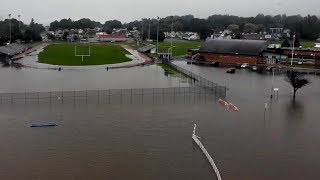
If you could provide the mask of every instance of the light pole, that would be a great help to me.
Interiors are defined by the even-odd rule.
[[[173,16],[171,16],[172,20],[171,27],[171,50],[172,52],[173,40]]]
[[[18,15],[18,17],[19,23],[18,21],[19,28],[20,33],[21,31],[20,22],[21,20],[20,19],[21,15]]]
[[[150,22],[151,24],[150,20],[151,21],[149,17],[149,31],[148,38],[150,41],[151,31],[151,27]]]
[[[160,23],[160,19],[161,18],[157,17],[158,22],[157,31],[157,55],[159,52],[159,31]]]
[[[142,33],[141,40],[143,41],[144,30],[143,17],[142,19]]]
[[[11,33],[11,14],[7,15],[9,16],[9,30],[10,34],[9,36],[10,38],[9,43],[10,45],[12,40]]]
[[[294,32],[293,38],[292,49],[292,53],[291,64],[292,67],[293,63],[294,50],[295,36],[296,36]]]
[[[176,46],[170,46],[172,47],[168,48],[168,61],[169,61],[172,55],[172,49]]]

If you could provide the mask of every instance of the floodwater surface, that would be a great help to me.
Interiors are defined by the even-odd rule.
[[[291,100],[291,88],[283,79],[283,75],[275,75],[274,86],[280,89],[278,96],[270,100],[272,74],[259,74],[246,70],[237,70],[235,75],[226,74],[223,68],[191,66],[183,62],[175,62],[180,66],[188,69],[212,81],[225,85],[229,88],[226,99],[239,107],[238,113],[218,104],[218,97],[207,98],[197,101],[183,100],[191,95],[183,95],[182,100],[160,102],[113,104],[100,103],[66,104],[35,103],[27,104],[2,104],[0,108],[0,179],[132,179],[181,179],[185,180],[202,179],[215,179],[214,172],[200,150],[192,141],[191,136],[194,123],[197,123],[197,134],[217,164],[223,179],[243,179],[262,180],[277,179],[282,180],[319,179],[320,158],[317,153],[320,149],[320,123],[319,118],[320,82],[318,76],[305,76],[311,80],[312,84],[298,91],[296,102]],[[13,90],[19,92],[30,90],[49,91],[53,90],[98,89],[172,87],[181,85],[177,79],[164,76],[163,70],[153,66],[119,70],[113,73],[97,71],[83,72],[68,71],[62,72],[27,69],[18,70],[0,69],[1,91],[6,92]],[[52,128],[29,128],[31,122],[56,121],[59,126]],[[265,102],[269,106],[265,112]]]

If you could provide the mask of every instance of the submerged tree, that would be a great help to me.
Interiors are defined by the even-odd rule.
[[[305,86],[306,86],[311,83],[308,79],[304,78],[304,76],[300,73],[296,71],[288,71],[286,75],[285,81],[289,83],[292,86],[293,90],[293,99],[295,99],[297,90]]]

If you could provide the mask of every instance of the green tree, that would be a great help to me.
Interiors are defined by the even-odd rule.
[[[47,35],[48,39],[53,40],[55,40],[56,39],[54,35],[50,33],[47,33]]]
[[[292,86],[293,90],[293,99],[297,98],[296,97],[296,92],[303,87],[306,86],[311,83],[308,79],[304,78],[302,74],[296,71],[288,71],[286,75],[285,80],[287,82]]]
[[[287,37],[283,42],[282,41],[281,47],[291,47],[291,45]]]
[[[114,28],[123,28],[123,26],[121,22],[117,20],[113,20],[109,21],[106,21],[104,25],[103,24],[103,29],[106,33],[111,34]]]
[[[258,29],[257,25],[250,23],[246,23],[244,26],[244,32],[247,33],[255,33]]]
[[[240,29],[239,25],[235,24],[231,24],[228,26],[228,30],[233,31],[231,32],[236,32]]]
[[[300,42],[298,38],[296,38],[294,42],[294,47],[300,47],[301,46]]]

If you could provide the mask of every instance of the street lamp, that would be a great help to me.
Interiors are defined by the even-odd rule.
[[[294,50],[295,36],[296,38],[295,32],[293,36],[292,50],[292,54],[291,63],[291,67],[293,64],[293,58],[294,54]]]
[[[9,26],[10,36],[9,34],[10,37],[9,44],[11,44],[11,39],[12,41],[11,34],[11,14],[7,15],[9,16]]]
[[[172,20],[171,27],[171,48],[172,50],[173,40],[173,16],[171,16]]]
[[[171,46],[170,48],[168,48],[168,61],[170,60],[170,57],[172,56],[172,50],[175,46]],[[170,52],[171,51],[171,53]],[[171,54],[171,55],[170,55]]]
[[[148,37],[149,41],[151,37],[150,38],[151,34],[151,27],[150,22],[151,24],[150,20],[151,21],[149,17],[149,32]]]
[[[160,23],[160,19],[161,18],[157,17],[158,22],[157,33],[157,55],[159,52],[159,31]]]
[[[144,30],[143,17],[142,19],[142,33],[141,40],[143,41]]]
[[[18,15],[18,18],[19,22],[18,23],[19,27],[19,31],[21,31],[20,22],[21,20],[20,19],[21,15]]]

